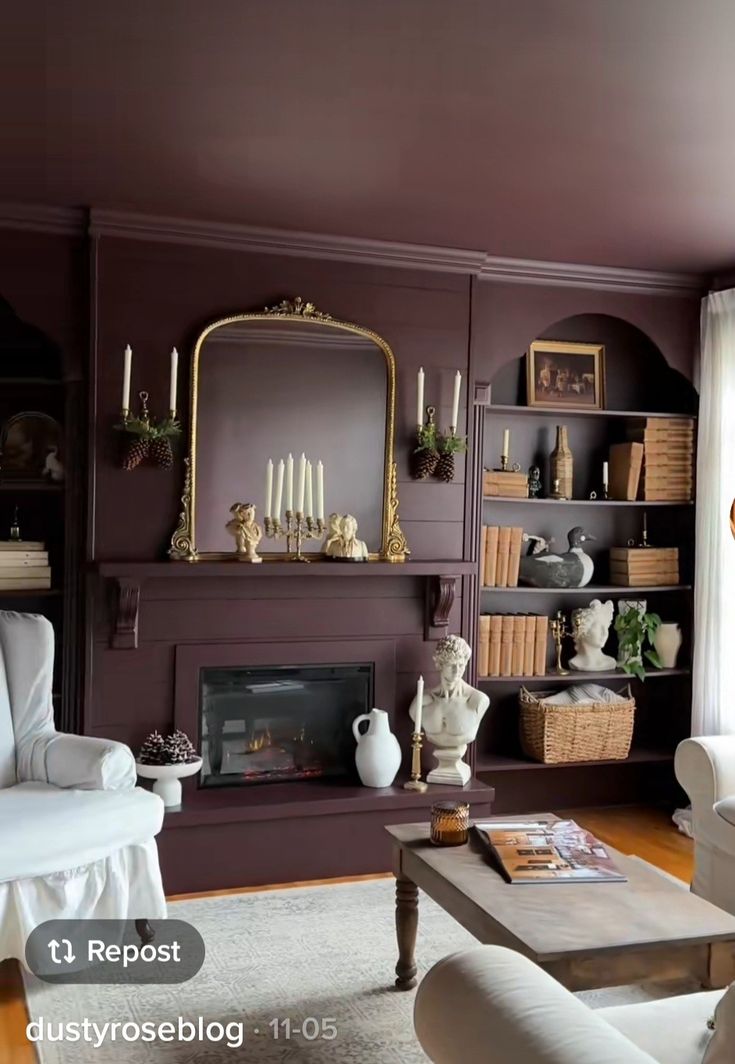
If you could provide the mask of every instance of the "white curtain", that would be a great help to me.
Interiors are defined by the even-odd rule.
[[[693,736],[735,733],[735,540],[730,532],[729,515],[735,494],[735,288],[711,294],[703,300],[701,320],[700,405],[698,426],[695,621],[692,730]]]

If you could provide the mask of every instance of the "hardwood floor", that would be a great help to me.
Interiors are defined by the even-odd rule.
[[[691,841],[678,832],[666,811],[649,807],[611,807],[602,809],[564,810],[563,815],[573,818],[604,841],[626,854],[634,854],[686,882],[691,878],[693,862]],[[0,1064],[36,1064],[34,1048],[26,1042],[24,1031],[27,1020],[20,974],[17,962],[7,961],[0,964]],[[196,897],[241,893],[237,890],[207,892]],[[179,900],[188,896],[178,895],[170,900]],[[283,884],[259,889],[275,889]],[[376,877],[350,877],[357,880]],[[304,884],[287,884],[293,887]]]

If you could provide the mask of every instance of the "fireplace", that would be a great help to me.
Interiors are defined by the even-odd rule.
[[[349,778],[355,775],[352,723],[357,716],[370,710],[374,699],[374,665],[345,663],[328,665],[234,666],[205,667],[200,670],[200,729],[203,763],[201,783],[204,788],[335,777]]]

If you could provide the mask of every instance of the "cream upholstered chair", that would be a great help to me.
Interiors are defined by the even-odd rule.
[[[735,1026],[735,990],[695,993],[657,1001],[592,1010],[529,959],[516,952],[497,946],[478,946],[446,958],[433,967],[418,987],[414,1016],[415,1029],[422,1047],[433,1064],[730,1064]],[[716,1011],[717,1032],[712,1036],[707,1022]]]
[[[735,735],[690,738],[680,743],[676,753],[675,768],[677,779],[688,795],[692,806],[692,826],[695,849],[695,869],[691,890],[724,910],[735,914]]]
[[[166,917],[166,910],[155,840],[164,820],[162,799],[136,786],[135,758],[126,746],[110,740],[57,733],[53,725],[52,684],[54,637],[51,622],[40,616],[0,611],[0,961],[10,956],[24,961],[26,939],[37,925],[49,919],[142,919]]]

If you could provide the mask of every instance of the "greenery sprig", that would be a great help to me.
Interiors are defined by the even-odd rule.
[[[463,453],[467,451],[467,438],[455,435],[451,434],[439,434],[437,438],[437,448],[441,454],[452,454]]]
[[[643,612],[633,605],[624,612],[617,615],[614,626],[619,639],[619,664],[626,674],[636,676],[640,681],[645,681],[645,668],[642,661],[644,657],[654,668],[661,669],[663,665],[653,646],[653,639],[662,622],[659,614]],[[649,648],[644,650],[646,643]]]

